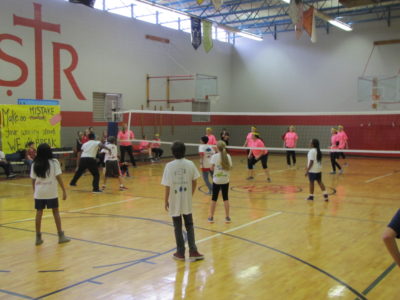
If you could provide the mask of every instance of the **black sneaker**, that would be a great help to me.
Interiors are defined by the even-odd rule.
[[[68,185],[76,187],[78,185],[75,183],[71,183]]]
[[[96,189],[91,192],[93,193],[103,193],[103,191],[99,189]]]
[[[314,199],[314,197],[312,196],[308,196],[310,197],[306,198],[306,200],[313,201]]]

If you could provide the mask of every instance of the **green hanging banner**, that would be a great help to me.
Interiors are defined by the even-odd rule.
[[[204,48],[207,53],[213,48],[212,31],[212,22],[211,22],[204,20],[202,21],[203,29],[203,44]]]

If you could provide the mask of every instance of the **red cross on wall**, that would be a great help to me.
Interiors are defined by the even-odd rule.
[[[60,24],[54,24],[42,21],[42,8],[41,4],[34,3],[34,19],[23,18],[19,16],[13,15],[14,26],[18,25],[23,26],[30,27],[34,29],[35,44],[35,64],[36,86],[36,99],[43,99],[43,54],[42,31],[48,31],[60,33]]]

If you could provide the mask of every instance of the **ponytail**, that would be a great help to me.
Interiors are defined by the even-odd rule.
[[[226,150],[226,146],[225,142],[221,141],[218,141],[217,146],[217,148],[221,155],[221,165],[223,169],[229,171],[231,167],[228,157],[227,151]]]
[[[319,140],[317,139],[312,139],[311,144],[313,148],[316,148],[317,152],[317,162],[320,163],[321,163],[322,157],[322,153],[320,149],[320,147]]]

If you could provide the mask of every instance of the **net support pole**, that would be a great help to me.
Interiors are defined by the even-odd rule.
[[[159,128],[158,132],[161,136],[162,132],[162,119],[163,115],[161,114],[160,113],[160,117],[159,122],[160,120],[159,124]],[[162,106],[160,106],[160,111],[161,111],[163,110]]]
[[[157,129],[157,117],[155,113],[153,120],[153,134],[155,134]],[[157,109],[156,105],[154,105],[154,106],[154,110],[156,113]]]
[[[150,104],[150,79],[149,74],[147,74],[146,79],[146,98],[147,108],[149,108]]]
[[[170,100],[170,78],[169,75],[166,79],[166,96],[167,108],[169,108]]]
[[[174,119],[172,115],[171,118],[171,134],[174,135]],[[176,110],[175,109],[173,105],[171,109],[172,112]]]
[[[128,119],[128,130],[130,130],[131,124],[131,114],[133,113],[129,112]]]
[[[143,138],[144,135],[144,131],[143,118],[143,114],[140,114],[140,118],[141,132]],[[141,109],[144,110],[144,105],[141,105]]]

